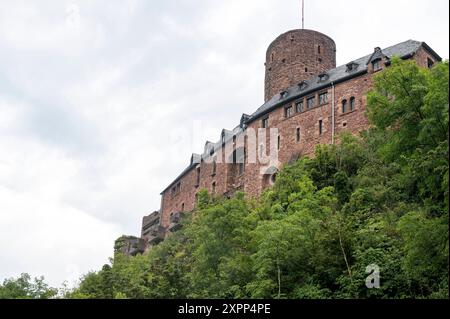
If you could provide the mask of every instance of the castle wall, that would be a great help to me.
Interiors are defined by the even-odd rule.
[[[224,147],[212,157],[218,157],[215,174],[213,174],[213,165],[211,161],[204,161],[193,167],[173,185],[180,183],[179,191],[172,193],[172,187],[163,192],[161,203],[161,226],[169,227],[171,214],[184,211],[188,212],[194,209],[196,202],[196,195],[200,189],[206,189],[210,194],[221,195],[229,195],[238,190],[242,190],[250,197],[258,197],[266,187],[271,185],[273,181],[270,174],[263,175],[261,170],[267,164],[246,162],[243,174],[239,173],[239,164],[226,163]],[[277,128],[280,136],[280,147],[278,157],[280,163],[277,168],[281,169],[283,165],[295,160],[300,156],[313,155],[317,144],[332,144],[332,124],[333,86],[309,94],[278,107],[266,115],[269,119],[269,128]],[[356,134],[370,126],[365,114],[367,102],[366,94],[373,86],[373,70],[369,64],[368,72],[334,85],[334,101],[335,139],[343,132],[348,132]],[[286,118],[285,113],[285,106],[291,106],[295,109],[296,102],[302,100],[306,109],[306,100],[314,95],[316,103],[314,107]],[[422,46],[413,57],[421,67],[427,67],[429,59],[435,63],[437,61],[433,54]],[[248,124],[247,130],[252,129],[256,132],[262,127],[262,117]],[[252,149],[245,143],[247,158],[257,157],[259,149]],[[325,93],[329,94],[327,102],[319,104],[319,94]],[[268,136],[266,136],[265,150],[270,150],[270,144]],[[347,111],[343,112],[342,104],[345,99],[347,103]],[[354,110],[350,109],[350,98],[354,98]],[[197,184],[197,167],[200,167],[200,180]],[[241,146],[231,141],[227,143],[233,143],[233,149]],[[319,121],[322,121],[322,133],[319,132]],[[297,140],[297,131],[300,127],[300,141]],[[215,182],[215,191],[212,189]]]
[[[270,45],[266,53],[265,72],[265,102],[274,96],[287,88],[311,77],[336,67],[336,46],[333,40],[324,34],[311,30],[300,29],[286,32],[275,39]]]

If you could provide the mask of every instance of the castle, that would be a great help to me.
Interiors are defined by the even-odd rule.
[[[248,197],[257,197],[266,188],[274,183],[277,172],[283,164],[293,161],[301,156],[313,154],[316,144],[334,144],[338,135],[345,131],[355,134],[367,128],[369,124],[365,115],[366,105],[366,94],[373,84],[373,75],[388,67],[393,56],[398,56],[404,59],[414,59],[420,67],[430,67],[441,59],[438,54],[424,42],[409,40],[384,49],[376,47],[372,53],[336,67],[336,44],[331,38],[317,31],[302,29],[297,29],[285,33],[277,37],[267,48],[265,67],[265,103],[252,114],[243,114],[238,125],[231,130],[223,129],[217,142],[206,141],[202,154],[192,154],[189,164],[181,174],[161,192],[161,206],[159,210],[143,218],[141,238],[131,237],[124,237],[125,243],[122,249],[126,254],[133,255],[151,247],[179,228],[180,215],[195,208],[197,192],[201,189],[205,189],[212,195],[230,196],[237,191],[243,191]],[[270,139],[267,135],[265,130],[270,130]]]

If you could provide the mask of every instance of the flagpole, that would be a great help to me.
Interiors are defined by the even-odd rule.
[[[302,0],[302,29],[304,29],[304,0]]]

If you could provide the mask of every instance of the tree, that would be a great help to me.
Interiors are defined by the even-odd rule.
[[[252,200],[239,193],[230,199],[211,196],[204,190],[200,190],[196,210],[182,219],[182,228],[144,255],[131,257],[118,254],[102,270],[84,275],[79,286],[67,296],[75,298],[368,298],[448,298],[449,249],[448,218],[448,63],[439,63],[431,70],[419,68],[414,62],[393,58],[391,66],[375,76],[373,90],[368,93],[368,117],[372,127],[359,136],[341,135],[338,144],[318,146],[314,157],[301,159],[282,168],[273,187],[267,189],[259,199]],[[381,277],[379,290],[366,287],[368,265],[378,265]]]
[[[22,273],[17,279],[12,278],[4,280],[2,285],[0,285],[0,299],[47,299],[56,297],[58,290],[49,286],[45,281],[44,277],[36,277],[32,282],[30,275],[26,273]]]

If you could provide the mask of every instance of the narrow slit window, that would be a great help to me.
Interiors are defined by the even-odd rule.
[[[319,135],[322,135],[323,133],[323,120],[319,120]]]
[[[200,167],[197,168],[196,185],[198,186],[200,183]]]
[[[297,128],[296,131],[296,139],[297,143],[300,142],[301,136],[301,132],[300,128]]]

